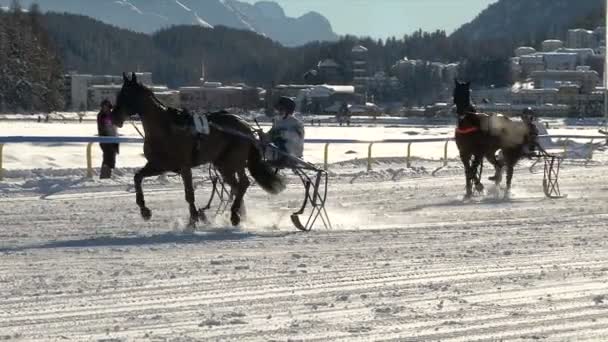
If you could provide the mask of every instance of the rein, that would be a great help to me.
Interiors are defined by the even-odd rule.
[[[144,135],[135,124],[134,121],[130,120],[131,125],[132,125],[140,136],[144,139],[145,139],[145,136]]]

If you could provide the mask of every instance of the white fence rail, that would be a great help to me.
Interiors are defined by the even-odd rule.
[[[143,143],[143,139],[138,137],[85,137],[63,136],[0,136],[0,180],[3,180],[3,154],[4,146],[8,144],[18,144],[22,143],[39,144],[54,144],[58,143],[69,144],[79,143],[86,144],[86,154],[87,176],[93,178],[92,155],[92,145],[96,143],[110,143],[133,144],[139,144]],[[442,162],[445,167],[448,162],[448,153],[449,143],[453,141],[453,138],[421,138],[419,139],[396,139],[374,140],[338,139],[309,139],[305,140],[305,144],[324,144],[324,168],[328,169],[329,149],[330,145],[345,144],[368,144],[367,168],[370,172],[372,169],[373,155],[373,146],[380,144],[402,144],[407,145],[407,149],[406,158],[408,167],[411,167],[412,145],[416,144],[445,142]],[[590,148],[594,148],[592,142],[595,140],[604,140],[608,137],[604,135],[589,136],[587,135],[543,135],[538,138],[591,140]],[[568,147],[567,142],[562,147],[566,153]]]

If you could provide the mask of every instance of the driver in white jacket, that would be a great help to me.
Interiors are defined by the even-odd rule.
[[[303,123],[293,115],[296,107],[295,101],[287,97],[281,97],[274,108],[279,112],[278,118],[275,119],[272,129],[266,134],[270,141],[276,145],[281,150],[299,158],[303,157],[303,152],[305,132]]]

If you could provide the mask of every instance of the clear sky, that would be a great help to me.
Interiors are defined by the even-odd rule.
[[[312,10],[319,12],[331,21],[334,31],[339,34],[354,34],[358,36],[371,36],[375,38],[384,38],[392,36],[400,37],[421,28],[426,31],[443,29],[450,33],[465,23],[473,19],[491,3],[497,2],[497,0],[273,0],[282,6],[288,15],[296,17]],[[243,0],[254,4],[257,0]]]

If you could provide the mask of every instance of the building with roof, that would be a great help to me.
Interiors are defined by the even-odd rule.
[[[589,30],[578,28],[580,29],[572,29],[568,30],[567,35],[567,47],[576,49],[583,48],[596,48],[599,44],[598,38],[594,32]]]
[[[593,57],[596,53],[594,49],[590,48],[561,48],[557,50],[556,49],[555,53],[570,53],[577,54],[578,58],[578,65],[584,65],[588,62],[589,58]]]
[[[297,105],[297,110],[303,113],[325,113],[327,108],[337,104],[365,104],[364,96],[356,93],[355,86],[351,85],[334,85],[325,84],[321,85],[313,85],[306,87],[299,85],[281,85],[274,88],[273,93],[273,98],[277,98],[286,94],[292,94],[297,91],[297,95],[293,97]]]
[[[111,75],[102,75],[80,74],[73,72],[64,76],[65,82],[65,88],[66,92],[64,96],[67,110],[75,111],[90,110],[97,110],[101,101],[97,101],[97,92],[94,87],[97,86],[117,86],[119,90],[123,83],[123,76]],[[152,78],[152,73],[148,72],[138,72],[136,74],[139,82],[145,85],[149,86],[153,85]],[[115,92],[106,91],[108,97],[113,103],[115,100]]]
[[[582,65],[579,62],[579,54],[574,52],[546,52],[541,55],[543,59],[544,64],[544,68],[541,70],[575,70],[578,65]]]
[[[124,77],[115,75],[103,75],[81,74],[74,72],[65,75],[66,94],[65,97],[67,110],[77,111],[82,110],[96,110],[100,103],[95,103],[89,102],[89,87],[96,85],[117,85],[122,86]],[[146,85],[152,85],[152,73],[136,73],[139,81]],[[115,97],[111,97],[110,100],[114,101]]]
[[[261,89],[239,85],[241,86],[225,86],[218,82],[205,82],[199,86],[194,86],[180,87],[179,90],[181,107],[194,112],[207,112],[220,110],[230,108],[237,108],[246,110],[250,109],[254,109],[262,107],[261,94]]]
[[[551,70],[537,71],[532,74],[535,89],[544,89],[549,88],[558,89],[563,85],[574,85],[579,89],[579,93],[592,93],[600,83],[600,78],[597,72],[589,69],[580,69],[578,70]]]
[[[542,51],[545,52],[552,52],[564,47],[564,43],[562,40],[558,40],[552,39],[554,40],[546,40],[542,42]],[[527,53],[525,54],[529,54],[531,53]]]
[[[332,59],[325,59],[318,62],[317,67],[318,74],[320,79],[325,83],[332,84],[342,84],[344,81],[344,77],[342,71],[342,66]]]
[[[122,87],[122,84],[109,84],[105,85],[93,85],[88,88],[88,103],[94,107],[89,110],[96,110],[103,99],[109,99],[113,102]],[[169,89],[165,86],[151,85],[147,87],[153,92],[157,99],[167,106],[178,108],[180,107],[180,95],[178,91]]]
[[[518,62],[520,66],[521,74],[521,78],[525,78],[534,73],[532,72],[545,70],[545,61],[543,55],[539,53],[533,53],[535,54],[525,55],[518,57]]]
[[[535,48],[526,46],[521,46],[523,47],[518,47],[515,51],[515,55],[516,57],[520,57],[525,55],[529,55],[533,54],[537,52]]]
[[[572,115],[600,115],[603,102],[603,94],[600,88],[601,78],[598,71],[603,69],[605,49],[601,45],[605,39],[603,35],[605,31],[605,27],[600,27],[593,31],[581,29],[573,29],[568,31],[566,43],[556,40],[547,40],[542,43],[542,52],[537,52],[529,47],[521,47],[515,50],[515,57],[511,59],[511,70],[513,78],[518,86],[514,86],[510,92],[510,101],[513,106],[533,106],[547,110],[551,108],[561,108],[551,112]]]
[[[355,87],[355,91],[360,94],[366,94],[369,75],[368,64],[368,49],[361,45],[357,45],[351,49],[352,59],[352,64],[353,84]]]

